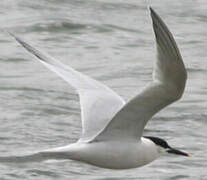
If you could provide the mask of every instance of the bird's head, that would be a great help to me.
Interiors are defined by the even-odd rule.
[[[180,155],[189,157],[191,156],[190,154],[176,149],[171,147],[172,146],[169,146],[167,142],[164,140],[160,138],[156,137],[148,136],[144,136],[144,138],[150,139],[153,143],[157,145],[161,153],[162,152],[166,152],[172,154]]]

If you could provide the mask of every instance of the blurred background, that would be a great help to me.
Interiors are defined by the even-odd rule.
[[[55,179],[106,180],[150,179],[157,180],[207,180],[207,174],[206,170],[207,146],[206,142],[207,136],[207,63],[206,59],[207,55],[207,5],[205,0],[163,0],[132,0],[128,1],[122,0],[111,1],[107,0],[39,0],[34,1],[20,0],[1,0],[0,5],[0,94],[0,156],[23,155],[32,151],[67,145],[77,140],[81,132],[81,122],[78,96],[72,87],[36,61],[4,31],[8,30],[25,39],[36,47],[49,54],[64,63],[104,83],[128,100],[135,95],[147,84],[151,81],[152,69],[155,58],[154,37],[148,9],[148,5],[152,6],[163,19],[171,30],[178,44],[188,72],[188,80],[184,95],[181,100],[166,108],[154,117],[146,126],[144,135],[158,136],[167,140],[171,145],[193,154],[191,158],[175,156],[165,156],[142,168],[118,171],[99,168],[71,160],[21,164],[17,162],[12,164],[0,163],[0,180],[7,180],[15,179],[28,180],[32,179],[45,180]]]

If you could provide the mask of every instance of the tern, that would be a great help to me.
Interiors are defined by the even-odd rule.
[[[80,139],[75,143],[62,147],[44,150],[25,156],[25,160],[71,159],[83,162],[103,168],[114,169],[123,169],[136,168],[147,164],[158,158],[164,153],[168,153],[186,156],[191,155],[171,147],[164,139],[158,137],[146,136],[142,136],[144,128],[151,117],[166,106],[180,99],[184,91],[187,77],[187,73],[180,53],[172,34],[168,29],[166,25],[156,12],[151,7],[149,8],[155,36],[157,55],[153,70],[153,78],[152,82],[133,98],[127,102],[115,92],[105,85],[77,71],[70,67],[65,65],[46,54],[38,50],[28,43],[12,33],[10,33],[22,46],[31,53],[45,66],[70,84],[76,89],[80,99],[82,126],[82,133]]]

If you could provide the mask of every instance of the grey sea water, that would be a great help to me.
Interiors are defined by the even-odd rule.
[[[106,84],[128,100],[140,91],[151,79],[152,66],[155,58],[154,37],[147,5],[151,5],[165,21],[174,35],[179,47],[188,71],[188,80],[184,96],[181,100],[166,108],[154,117],[147,125],[144,134],[161,137],[169,141],[171,145],[193,154],[191,158],[171,156],[165,156],[144,167],[135,169],[118,171],[99,168],[71,160],[27,163],[0,163],[0,180],[31,180],[35,179],[42,180],[58,179],[63,180],[69,179],[92,180],[132,180],[136,179],[171,180],[207,180],[207,65],[207,4],[205,0],[167,0],[163,1],[159,0],[150,1],[138,0],[118,0],[114,1],[106,0],[38,0],[34,1],[20,0],[0,0],[0,28],[10,30],[66,64]],[[77,94],[70,86],[35,60],[5,32],[1,31],[0,38],[0,156],[21,155],[33,151],[66,145],[77,140],[81,131],[80,109]]]

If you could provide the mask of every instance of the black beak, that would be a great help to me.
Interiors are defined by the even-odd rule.
[[[168,154],[169,153],[185,156],[190,157],[192,156],[188,153],[183,152],[179,150],[173,148],[169,148],[171,149],[167,150]]]

